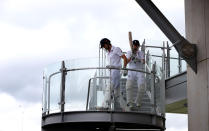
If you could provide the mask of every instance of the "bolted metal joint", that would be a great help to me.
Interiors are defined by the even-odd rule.
[[[60,72],[66,72],[67,68],[63,67],[60,69]]]
[[[183,37],[182,40],[175,43],[174,46],[178,52],[181,58],[182,58],[188,63],[195,73],[197,73],[197,48],[195,44],[192,44],[185,39]]]
[[[66,103],[64,102],[59,102],[58,105],[62,105]]]

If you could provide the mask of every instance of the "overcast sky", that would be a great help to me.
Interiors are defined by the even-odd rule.
[[[132,31],[134,39],[156,41],[156,43],[167,40],[165,36],[139,6],[134,0],[0,0],[0,53],[1,51],[0,60],[0,120],[0,131],[40,131],[41,123],[41,113],[42,77],[44,68],[53,63],[64,60],[87,57],[93,57],[98,56],[98,46],[100,39],[106,37],[110,39],[113,45],[118,46],[124,51],[129,50],[128,39],[128,31]],[[184,0],[152,0],[161,10],[182,35],[185,34],[184,11]],[[167,131],[187,131],[187,116],[167,114]]]

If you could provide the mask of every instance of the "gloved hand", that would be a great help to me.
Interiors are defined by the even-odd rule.
[[[141,62],[141,61],[140,57],[136,54],[133,53],[131,57],[131,60],[136,63],[137,62]]]
[[[132,55],[130,58],[133,62],[134,59],[135,61],[136,55]]]
[[[123,70],[123,76],[127,76],[128,72],[128,70]]]
[[[137,62],[141,62],[141,59],[137,57],[134,57],[136,58],[132,61]]]

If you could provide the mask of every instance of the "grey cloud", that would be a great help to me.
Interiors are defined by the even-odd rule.
[[[73,27],[69,27],[69,30],[73,32],[74,38],[78,40],[80,36],[79,33],[84,31],[86,27],[86,15],[90,15],[96,22],[100,28],[97,29],[99,30],[103,28],[109,28],[117,31],[121,31],[121,24],[131,28],[135,30],[141,30],[138,32],[142,32],[142,30],[149,30],[153,33],[153,30],[157,30],[157,35],[160,31],[156,25],[152,21],[144,12],[139,6],[134,12],[132,8],[131,10],[131,5],[126,5],[123,3],[119,6],[117,2],[109,2],[101,1],[99,2],[90,0],[89,3],[80,1],[73,3],[59,3],[55,5],[46,5],[38,6],[38,5],[27,11],[21,12],[6,12],[6,15],[1,15],[0,20],[26,28],[40,28],[46,25],[49,21],[54,20],[58,20],[62,22],[66,21],[70,18],[75,18],[77,23],[73,23]],[[180,31],[180,33],[184,35],[184,22],[182,22],[182,15],[178,15],[184,13],[180,9],[179,11],[169,10],[171,11],[165,14],[168,16],[172,16],[171,23],[173,23],[176,28]],[[129,11],[130,15],[125,15],[123,11],[130,9]]]
[[[7,63],[2,63],[0,67],[0,73],[1,71],[0,80],[1,80],[0,85],[0,91],[3,92],[7,93],[13,96],[17,99],[24,101],[33,102],[40,102],[41,100],[42,85],[43,65],[47,63],[43,62],[42,62],[36,59],[35,61],[32,57],[32,59],[19,59],[15,61],[10,61]]]
[[[0,20],[28,28],[39,28],[43,26],[50,20],[59,20],[64,21],[68,19],[69,18],[76,17],[80,20],[82,20],[82,18],[86,13],[90,13],[94,15],[96,17],[104,20],[111,17],[112,13],[113,11],[114,13],[114,5],[110,5],[106,2],[102,2],[104,3],[90,4],[75,3],[73,4],[69,3],[65,4],[66,3],[60,3],[55,6],[46,5],[44,6],[37,6],[32,8],[25,11],[21,11],[13,12],[14,11],[8,12],[4,12],[4,14],[1,14]]]

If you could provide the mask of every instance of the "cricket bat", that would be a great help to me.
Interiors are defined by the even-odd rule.
[[[132,40],[132,32],[130,32],[128,33],[129,37],[129,43],[132,53],[133,53]]]

